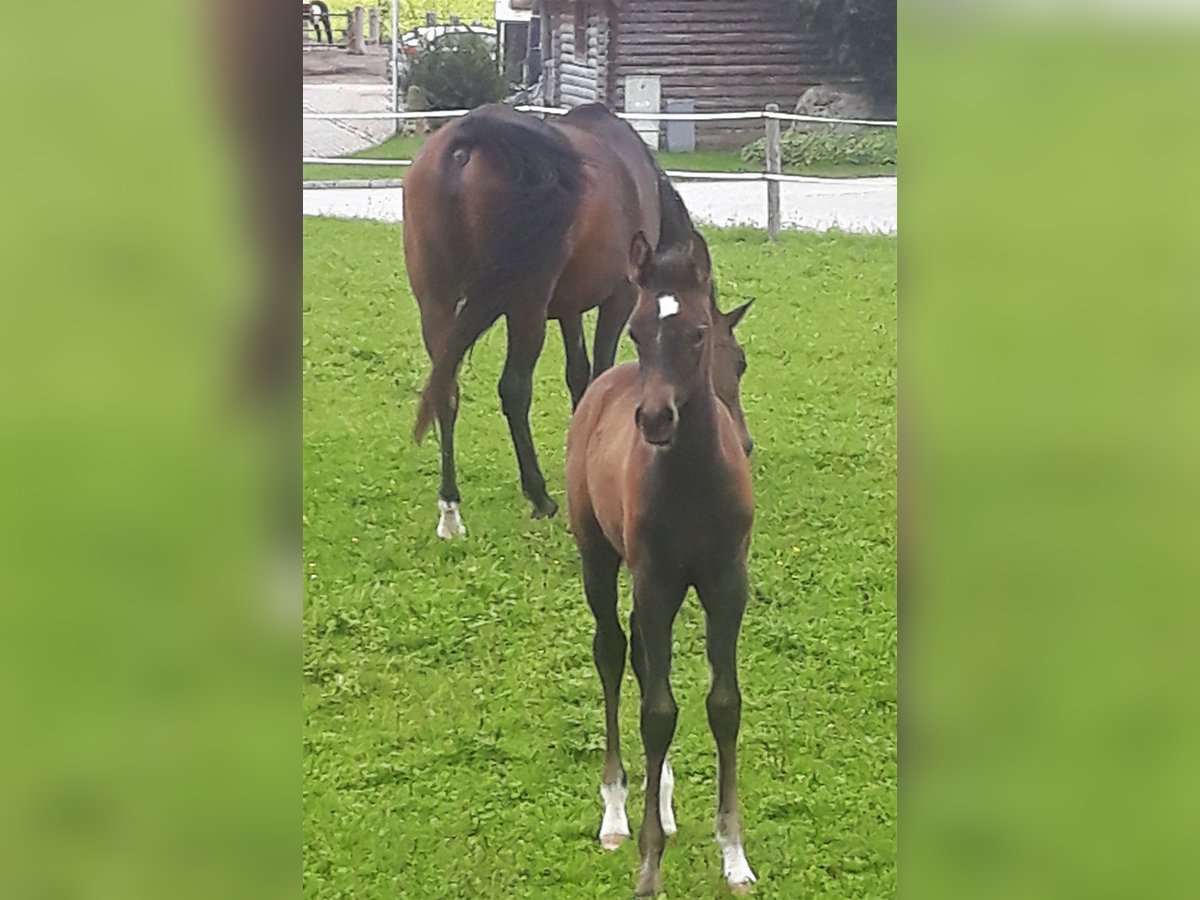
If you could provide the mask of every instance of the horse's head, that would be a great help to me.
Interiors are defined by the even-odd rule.
[[[631,278],[638,287],[638,300],[631,316],[629,333],[638,351],[641,393],[636,413],[637,424],[647,442],[657,446],[670,446],[677,429],[680,409],[694,396],[711,388],[730,410],[747,453],[752,446],[740,407],[738,384],[746,359],[732,332],[747,307],[722,315],[714,303],[711,260],[704,239],[695,231],[689,244],[654,253],[642,232],[637,233],[631,247]]]

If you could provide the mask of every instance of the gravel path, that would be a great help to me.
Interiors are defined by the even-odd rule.
[[[897,233],[897,182],[895,177],[835,179],[781,185],[781,207],[784,228],[823,231],[835,229],[864,233]],[[676,184],[693,217],[702,222],[715,225],[744,224],[766,228],[766,184],[760,182],[688,183]],[[304,215],[367,219],[388,222],[401,222],[401,189],[308,189],[303,192]]]

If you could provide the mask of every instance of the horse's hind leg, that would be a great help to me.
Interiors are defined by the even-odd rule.
[[[614,293],[600,305],[594,341],[593,366],[593,377],[597,377],[602,373],[613,366],[621,333],[632,312],[637,296],[635,287],[630,282],[623,282]]]
[[[447,539],[467,534],[460,510],[461,498],[456,477],[455,444],[455,430],[460,394],[456,377],[445,399],[439,403],[436,412],[438,422],[441,459],[441,477],[438,500],[439,512],[438,537]],[[438,359],[443,344],[453,325],[454,302],[419,302],[423,337],[430,359]]]
[[[577,407],[589,383],[591,373],[586,348],[581,314],[576,313],[562,316],[559,321],[563,339],[566,361],[566,380],[571,396],[573,410]]]
[[[534,518],[551,517],[557,512],[558,506],[548,495],[544,477],[539,466],[529,423],[529,413],[532,401],[533,372],[544,344],[546,325],[545,307],[517,314],[509,313],[507,317],[508,354],[498,389],[503,411],[507,419],[518,462],[524,496],[532,502]]]
[[[706,703],[709,723],[716,742],[718,754],[718,807],[716,819],[716,838],[722,850],[724,874],[731,889],[736,892],[747,892],[756,879],[744,852],[737,788],[737,740],[740,727],[741,697],[737,673],[737,644],[741,622],[747,599],[747,577],[744,565],[723,572],[712,581],[698,586],[699,597],[706,614],[706,640],[712,680]]]
[[[626,812],[627,776],[621,760],[618,710],[627,642],[617,615],[618,594],[617,581],[620,562],[618,555],[608,543],[594,519],[589,516],[578,535],[586,597],[596,622],[593,644],[594,662],[603,687],[605,714],[606,748],[601,785],[601,797],[606,805],[598,837],[605,850],[616,850],[631,834]]]

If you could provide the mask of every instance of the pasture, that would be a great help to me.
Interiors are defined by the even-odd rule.
[[[432,436],[419,448],[410,441],[416,398],[429,368],[404,270],[399,227],[375,223],[304,219],[304,891],[307,898],[463,897],[624,898],[633,895],[637,864],[636,839],[609,855],[597,843],[604,733],[601,690],[591,657],[592,625],[565,516],[531,521],[496,391],[504,350],[503,323],[484,336],[464,365],[457,446],[467,540],[437,540],[438,452]],[[776,245],[756,231],[707,229],[723,309],[757,298],[738,332],[750,361],[742,398],[756,447],[752,462],[758,510],[750,563],[751,595],[742,632],[740,666],[744,703],[738,769],[747,848],[759,898],[878,898],[894,896],[896,881],[896,246],[895,237],[785,233]],[[715,751],[704,713],[708,679],[702,614],[693,594],[676,620],[673,687],[681,712],[672,750],[679,832],[662,861],[666,897],[727,897],[714,835]],[[552,496],[563,501],[563,451],[570,410],[557,325],[552,322],[535,382],[532,428]],[[635,680],[626,669],[621,720],[631,826],[640,825],[642,769]],[[622,613],[630,607],[628,579],[622,575]],[[625,338],[617,359],[633,358]]]

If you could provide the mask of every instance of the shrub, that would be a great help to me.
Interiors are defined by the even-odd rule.
[[[431,109],[469,109],[485,104],[499,101],[507,92],[507,85],[503,76],[498,70],[494,56],[486,40],[478,34],[462,33],[442,36],[432,43],[422,47],[413,58],[402,80],[405,92],[411,87],[421,88]]]
[[[897,137],[895,128],[873,128],[856,131],[786,131],[780,135],[781,162],[785,166],[806,166],[815,164],[894,165],[897,160]],[[741,149],[741,158],[746,161],[765,165],[765,138],[761,138]]]

